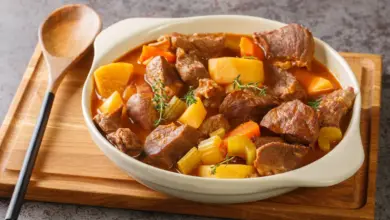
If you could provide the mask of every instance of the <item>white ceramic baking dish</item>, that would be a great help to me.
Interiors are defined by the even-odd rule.
[[[353,108],[352,119],[342,141],[330,152],[322,158],[302,168],[281,174],[264,177],[244,179],[221,179],[203,178],[170,172],[150,166],[126,155],[115,148],[99,133],[92,120],[91,109],[91,95],[93,87],[93,71],[103,65],[111,62],[132,49],[146,42],[156,39],[161,35],[174,32],[189,33],[201,32],[205,33],[220,32],[246,34],[280,28],[286,24],[256,17],[229,15],[220,16],[207,16],[183,18],[133,18],[124,20],[112,25],[100,33],[94,43],[95,54],[92,66],[84,86],[82,96],[82,108],[85,121],[92,138],[98,147],[118,166],[139,182],[155,190],[174,196],[190,200],[211,203],[239,203],[264,199],[288,192],[298,187],[323,187],[336,184],[352,176],[360,167],[364,159],[364,154],[360,134],[360,119],[361,99],[359,86],[354,74],[344,59],[333,49],[329,45],[318,39],[315,39],[315,58],[326,65],[339,81],[343,87],[352,86],[357,94]]]

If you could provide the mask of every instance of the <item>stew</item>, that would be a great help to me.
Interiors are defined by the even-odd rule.
[[[95,91],[92,95],[92,112],[96,126],[112,145],[124,153],[141,161],[156,167],[188,175],[217,178],[245,178],[272,175],[296,169],[317,160],[331,150],[342,138],[351,118],[350,112],[355,96],[353,88],[342,88],[337,80],[324,65],[314,59],[314,40],[310,30],[298,24],[290,24],[279,29],[267,32],[255,33],[251,36],[222,33],[199,33],[188,35],[177,33],[168,34],[134,49],[112,63],[101,67],[94,72]]]

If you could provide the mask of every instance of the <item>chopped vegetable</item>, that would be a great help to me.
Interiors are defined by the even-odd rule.
[[[241,37],[239,47],[240,45],[240,52],[242,57],[246,56],[255,57],[260,60],[264,60],[264,55],[262,49],[253,42],[250,38],[246,37]]]
[[[128,63],[111,63],[98,68],[94,73],[94,77],[98,93],[104,98],[108,98],[114,91],[118,91],[121,95],[122,94],[129,80],[133,73],[133,65]]]
[[[151,43],[147,45],[150,46],[158,48],[165,51],[169,50],[169,49],[171,45],[170,38],[167,36],[162,36],[157,39],[157,42]]]
[[[218,167],[223,164],[227,164],[235,158],[236,157],[230,157],[226,155],[225,159],[222,161],[211,166],[210,173],[214,175],[216,172],[217,167]]]
[[[116,91],[114,91],[112,95],[107,99],[105,101],[99,108],[99,111],[104,114],[111,114],[123,106],[123,102],[120,94]]]
[[[313,109],[317,110],[318,109],[321,102],[321,99],[315,99],[317,100],[310,101],[309,100],[308,105],[312,107]]]
[[[232,164],[225,164],[215,167],[214,166],[206,165],[201,165],[198,170],[198,176],[202,177],[223,178],[247,178],[251,176],[255,171],[253,166],[252,165]],[[212,169],[216,169],[215,170],[215,172],[212,172]]]
[[[233,83],[234,79],[241,74],[240,79],[244,84],[249,83],[263,83],[264,79],[264,75],[263,62],[258,60],[240,58],[232,57],[222,57],[220,58],[213,58],[208,60],[209,66],[209,72],[211,77],[216,83],[221,84],[228,84]]]
[[[225,87],[225,93],[231,93],[240,89],[238,88],[234,85],[234,82],[226,86]]]
[[[137,89],[135,85],[134,84],[130,84],[132,85],[127,86],[123,93],[122,97],[125,104],[126,102],[127,104],[127,102],[130,98],[132,95],[137,93]]]
[[[190,85],[189,91],[185,94],[184,99],[187,105],[188,106],[189,106],[196,103],[197,100],[196,99],[194,94],[194,90]]]
[[[306,90],[308,94],[312,96],[330,92],[334,90],[334,87],[332,83],[327,79],[323,77],[317,75],[303,68],[301,68],[294,71],[293,70],[293,74],[300,83]]]
[[[329,92],[334,90],[334,88],[331,82],[328,80],[324,78],[320,77],[317,77],[313,79],[313,80],[310,84],[307,89],[309,95],[315,95],[322,94],[326,92]]]
[[[225,48],[227,48],[236,52],[239,52],[240,50],[239,44],[240,39],[238,38],[226,38],[225,41]]]
[[[336,127],[322,127],[320,130],[318,141],[318,144],[321,150],[328,152],[330,149],[330,143],[340,141],[342,138],[342,133],[340,129]]]
[[[127,108],[126,105],[123,105],[122,110],[121,116],[121,120],[128,120]]]
[[[184,174],[188,174],[190,173],[196,168],[200,165],[201,161],[200,152],[196,149],[198,148],[194,147],[184,155],[177,163],[178,168],[180,172]]]
[[[246,136],[249,138],[257,137],[260,136],[260,128],[258,124],[252,121],[248,121],[238,126],[227,134],[227,137],[235,136],[239,135]]]
[[[249,138],[245,136],[233,136],[228,138],[228,148],[227,155],[230,156],[237,156],[242,158],[246,160],[246,164],[249,165],[253,165],[256,155],[256,147],[252,141]]]
[[[168,51],[165,51],[156,47],[144,45],[142,49],[142,52],[138,60],[139,63],[143,63],[145,61],[157,56],[163,56],[168,62],[173,63],[176,61],[176,56],[172,53]]]
[[[152,86],[152,88],[154,95],[152,100],[155,106],[155,108],[159,113],[159,117],[154,123],[155,126],[158,126],[164,119],[163,117],[165,109],[166,109],[167,105],[168,97],[166,94],[164,87],[165,87],[162,81],[160,80],[155,82],[157,83],[156,84]]]
[[[150,57],[150,58],[146,60],[141,63],[142,64],[145,66],[149,65],[147,64],[155,57]]]
[[[218,136],[213,136],[209,138],[200,142],[198,148],[199,153],[200,151],[202,163],[207,165],[210,164],[215,164],[221,162],[224,158],[219,148],[220,144],[222,143],[222,139]]]
[[[215,136],[220,136],[218,137],[222,138],[224,137],[226,132],[224,128],[220,128],[210,133],[210,137]]]
[[[189,106],[186,110],[181,116],[178,121],[184,124],[190,125],[191,126],[195,128],[199,128],[200,124],[201,125],[207,114],[207,112],[200,98],[196,97],[197,102]]]
[[[174,95],[168,104],[164,112],[163,117],[166,121],[174,121],[178,119],[183,113],[186,109],[187,107],[185,103],[181,100],[175,96]]]
[[[241,89],[239,90],[248,89],[254,91],[260,96],[265,96],[266,94],[266,89],[264,86],[263,88],[259,86],[259,83],[254,83],[242,84],[241,80],[240,79],[240,75],[239,75],[234,79],[233,84],[233,89],[239,88],[237,89]]]

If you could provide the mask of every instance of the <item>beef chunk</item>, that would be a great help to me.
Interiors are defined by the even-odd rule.
[[[118,149],[124,153],[133,157],[138,157],[141,153],[143,149],[142,143],[141,142],[138,138],[135,133],[134,133],[128,128],[120,128],[115,131],[117,132],[113,132],[107,135],[107,139]]]
[[[284,143],[273,142],[265,145],[257,149],[257,155],[254,164],[260,176],[266,176],[285,172],[293,170],[298,168],[303,165],[303,159],[305,155],[309,152],[309,148],[301,145],[292,145]]]
[[[122,108],[118,108],[115,112],[106,115],[101,113],[97,114],[93,119],[93,120],[97,125],[105,134],[110,134],[108,133],[114,132],[120,127],[121,121]]]
[[[254,140],[254,141],[256,148],[259,148],[264,145],[270,143],[275,142],[280,143],[284,143],[284,140],[283,139],[279,137],[266,136],[262,136],[260,137],[256,137]]]
[[[128,115],[132,120],[140,125],[143,129],[148,130],[152,130],[154,127],[154,123],[158,118],[158,113],[154,107],[151,97],[145,94],[142,94],[138,93],[131,96],[127,103],[127,111]]]
[[[147,64],[146,69],[145,79],[152,87],[154,86],[159,82],[163,83],[165,87],[166,94],[170,97],[175,95],[179,93],[181,88],[183,87],[183,84],[178,75],[175,69],[172,65],[168,63],[164,57],[160,56],[156,56]]]
[[[337,90],[331,93],[326,95],[322,98],[318,109],[319,111],[319,116],[320,126],[323,127],[329,126],[332,127],[340,127],[340,122],[342,118],[348,111],[352,107],[355,96],[356,96],[352,87],[347,87],[349,88]]]
[[[185,35],[177,33],[173,33],[171,36],[171,44],[174,49],[181,48],[188,53],[194,54],[204,61],[210,58],[217,57],[221,54],[225,46],[225,36],[221,34],[201,34],[197,33],[190,35]]]
[[[229,122],[224,117],[222,114],[218,114],[208,118],[203,122],[199,128],[199,131],[203,134],[201,135],[207,136],[211,133],[221,128],[224,128],[227,132],[230,128]]]
[[[302,26],[298,24],[290,24],[286,26],[279,29],[267,32],[259,33],[254,33],[253,37],[256,44],[260,46],[265,52],[266,58],[271,60],[274,65],[287,69],[293,66],[304,67],[306,66],[310,68],[313,57],[315,44],[314,43],[314,39],[310,31]]]
[[[207,70],[199,58],[194,54],[187,54],[183,49],[179,48],[178,47],[176,54],[176,68],[182,80],[187,84],[194,87],[198,87],[199,81],[200,80],[198,79],[209,78],[209,74]]]
[[[268,94],[263,96],[257,95],[253,92],[248,90],[239,90],[231,93],[227,95],[220,106],[219,111],[221,113],[229,120],[230,124],[234,127],[244,122],[251,120],[255,121],[259,121],[268,111],[280,103],[272,96]]]
[[[271,89],[272,93],[280,99],[284,101],[290,101],[296,99],[305,100],[307,96],[305,90],[298,81],[292,74],[285,70],[283,70],[277,67],[271,67],[273,73],[272,74],[270,78]]]
[[[265,115],[260,124],[262,126],[270,130],[275,133],[279,134],[283,134],[286,140],[290,142],[304,144],[313,145],[317,139],[319,134],[319,124],[317,115],[315,110],[298,100],[293,100],[295,101],[286,102],[279,106],[271,110]]]
[[[197,145],[200,137],[200,133],[196,129],[191,127],[192,126],[184,125],[178,126],[173,123],[166,125],[160,125],[154,130],[146,137],[145,145],[144,149],[147,156],[145,159],[146,163],[165,169],[169,169],[183,156],[193,147]]]
[[[199,86],[194,92],[195,96],[201,98],[205,107],[210,108],[218,108],[222,102],[226,94],[224,88],[220,86],[215,82],[211,79],[200,79],[199,82]]]

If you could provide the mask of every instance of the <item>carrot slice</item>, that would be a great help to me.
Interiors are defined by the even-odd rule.
[[[241,135],[242,136],[246,136],[249,138],[260,136],[260,128],[258,124],[252,121],[248,121],[238,126],[227,134],[226,137]]]
[[[228,138],[234,136],[245,136],[249,138],[257,137],[260,136],[260,128],[258,124],[252,121],[248,121],[238,126],[227,134],[225,137],[221,146],[221,150],[222,152],[226,152],[227,142]]]
[[[325,93],[330,92],[334,90],[334,87],[331,82],[327,79],[309,71],[303,68],[301,68],[294,71],[293,70],[293,74],[300,83],[306,90],[308,94],[312,96],[315,95],[319,95]]]
[[[240,53],[242,57],[245,56],[251,56],[255,57],[260,60],[264,60],[264,55],[262,49],[255,44],[250,38],[246,37],[241,37],[239,46],[240,48]]]
[[[143,63],[148,60],[156,56],[163,56],[168,62],[173,63],[175,62],[176,58],[176,56],[172,53],[168,51],[165,51],[156,47],[144,45],[142,49],[142,52],[138,60],[139,63]]]

